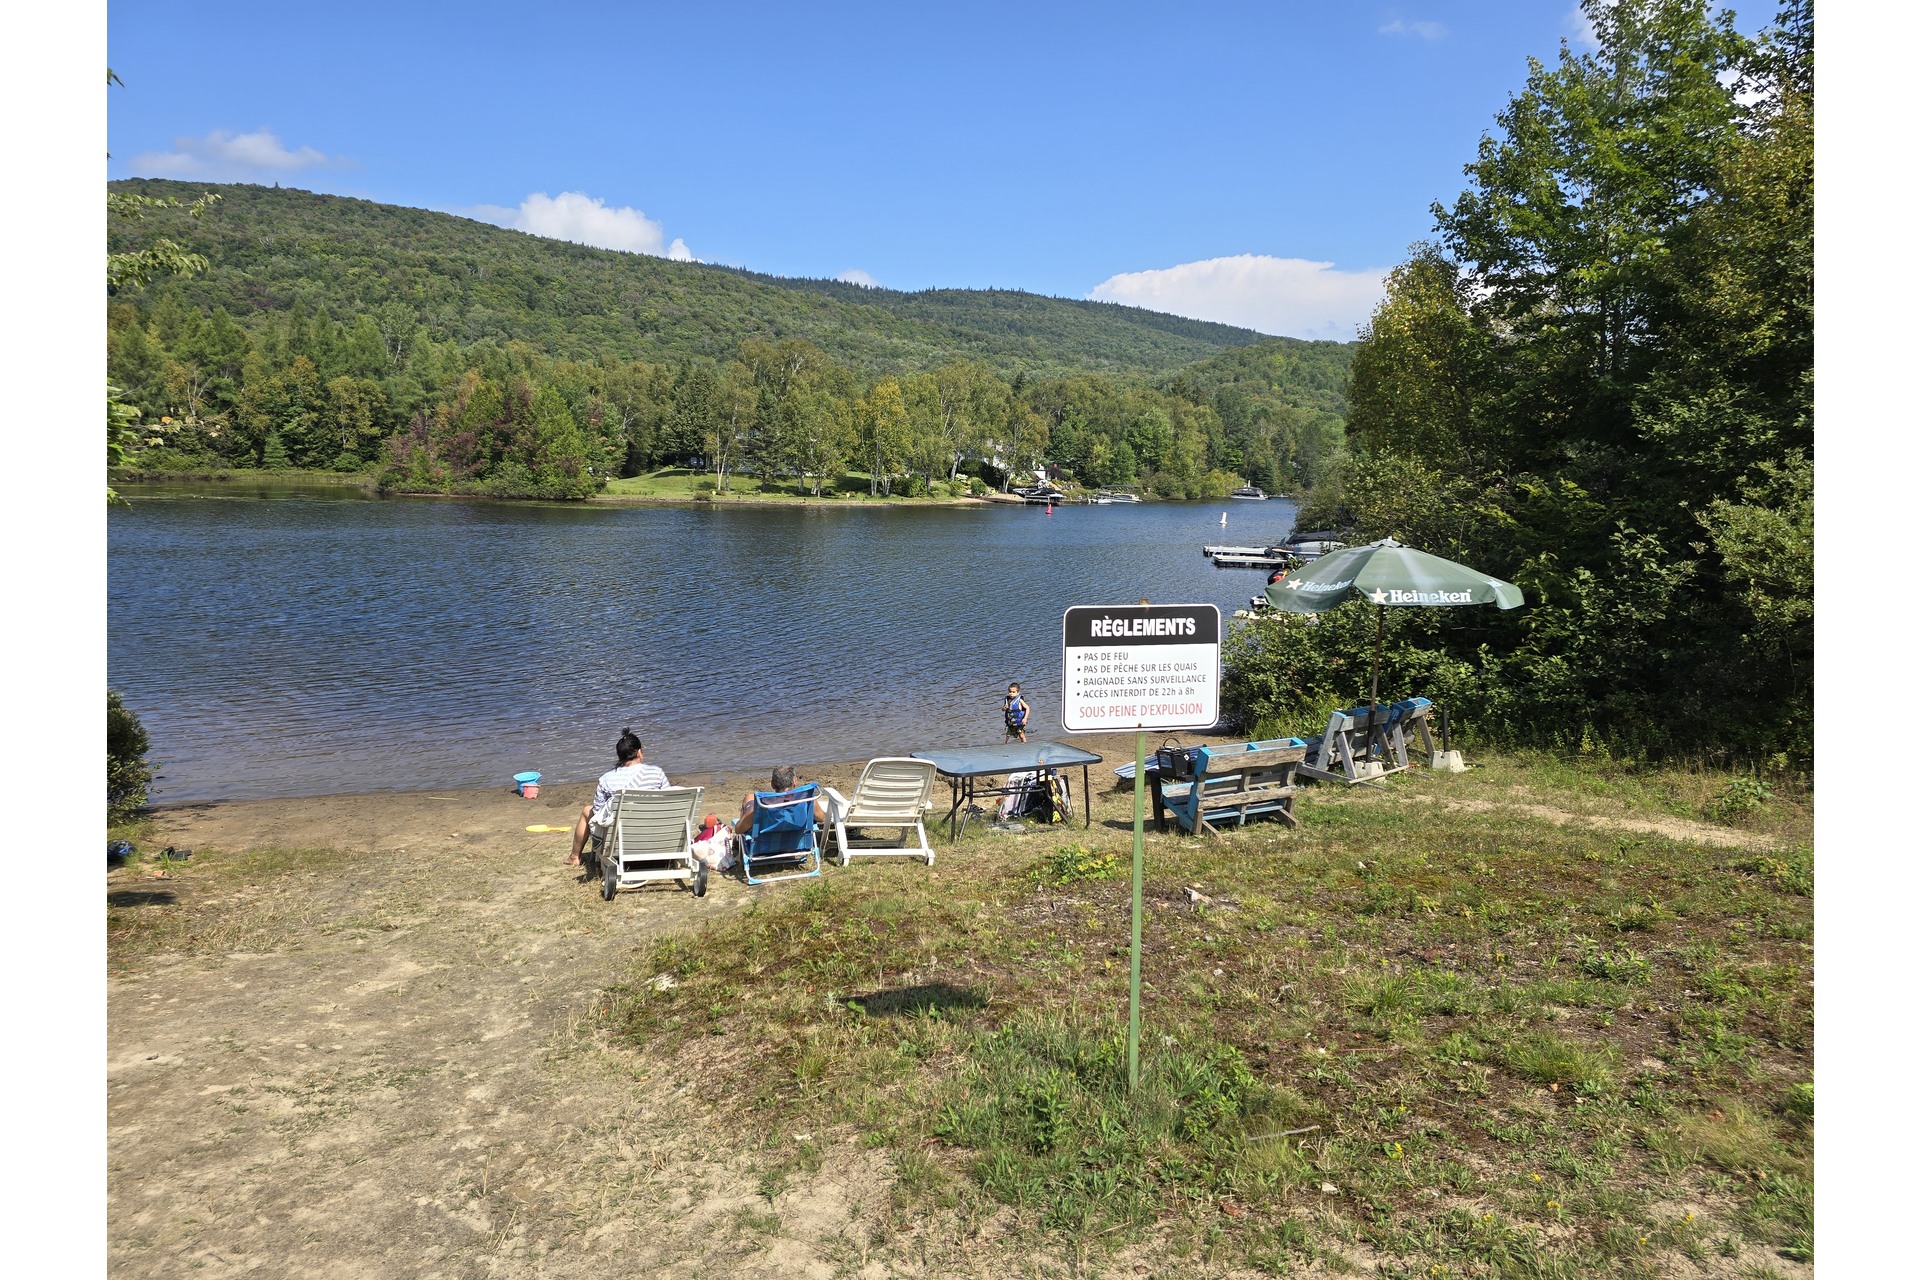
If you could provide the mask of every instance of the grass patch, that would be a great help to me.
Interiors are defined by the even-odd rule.
[[[186,862],[168,862],[145,840],[138,855],[108,877],[106,926],[109,966],[118,969],[155,954],[200,955],[271,951],[298,942],[315,928],[331,907],[315,890],[326,887],[350,855],[340,850],[264,848],[234,851],[210,847],[197,848]]]
[[[931,1212],[973,1224],[998,1211],[1017,1239],[1054,1237],[1096,1251],[1131,1243],[1212,1267],[1382,1266],[1391,1274],[1656,1275],[1662,1249],[1708,1250],[1717,1238],[1811,1250],[1811,1101],[1776,1082],[1811,1079],[1811,884],[1755,867],[1781,843],[1756,831],[1752,850],[1705,845],[1514,810],[1403,804],[1404,797],[1502,799],[1518,766],[1504,761],[1462,776],[1397,775],[1388,794],[1313,788],[1298,799],[1299,831],[1260,823],[1210,839],[1149,835],[1140,1091],[1127,1092],[1125,1054],[1130,835],[1117,821],[1054,849],[1000,836],[965,839],[934,868],[864,861],[795,892],[770,893],[698,935],[654,945],[600,1004],[604,1023],[662,1069],[697,1074],[749,1102],[737,1121],[741,1142],[799,1124],[894,1152],[895,1242],[911,1238]],[[1579,786],[1532,780],[1528,802],[1578,812],[1596,791],[1582,765],[1558,764]],[[1789,795],[1765,810],[1789,843],[1808,840],[1810,805]],[[1667,1240],[1663,1205],[1711,1201],[1717,1216]],[[1705,775],[1676,783],[1676,804],[1696,804]],[[1664,785],[1657,773],[1627,779],[1646,796]],[[1119,811],[1119,795],[1095,798],[1096,818]]]

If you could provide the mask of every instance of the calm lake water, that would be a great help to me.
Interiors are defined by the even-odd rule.
[[[619,507],[369,498],[353,489],[128,484],[109,518],[109,680],[148,727],[159,772],[155,802],[508,785],[514,772],[537,768],[549,783],[592,778],[612,765],[611,743],[630,724],[647,742],[647,758],[670,772],[750,769],[1000,741],[999,706],[1007,681],[1019,679],[1035,711],[1029,737],[1058,738],[1061,614],[1069,604],[1211,602],[1230,612],[1263,586],[1263,574],[1213,569],[1199,551],[1205,542],[1276,543],[1292,529],[1294,505],[1286,500],[1059,508]]]

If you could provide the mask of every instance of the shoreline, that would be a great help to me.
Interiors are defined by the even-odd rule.
[[[506,785],[403,788],[298,795],[162,800],[145,809],[136,821],[165,818],[210,809],[293,807],[339,805],[357,808],[513,795],[514,787]],[[1034,743],[1049,741],[1077,747],[1103,757],[1101,762],[1090,766],[1089,780],[1097,794],[1117,787],[1112,768],[1133,761],[1133,732],[1123,731],[1033,739]],[[765,770],[738,768],[668,772],[672,785],[701,786],[711,794],[727,796],[729,809],[749,790],[765,785]],[[847,760],[794,763],[799,777],[849,793],[871,756]],[[542,782],[539,796],[531,801],[517,796],[530,812],[543,811],[550,800],[578,807],[597,785],[597,778]],[[1171,734],[1149,730],[1147,748],[1149,756],[1168,736],[1178,736],[1184,746],[1245,742],[1244,736],[1215,732]],[[702,808],[720,812],[706,796]]]

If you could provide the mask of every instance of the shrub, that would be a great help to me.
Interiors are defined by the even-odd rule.
[[[1754,776],[1735,777],[1719,794],[1712,806],[1713,816],[1723,820],[1743,817],[1759,811],[1774,797],[1765,782]]]
[[[146,804],[153,771],[145,758],[149,747],[148,736],[136,715],[124,707],[118,694],[109,690],[107,696],[107,797],[108,819],[110,823],[125,821]]]

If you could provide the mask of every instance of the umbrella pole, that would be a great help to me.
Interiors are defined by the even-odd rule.
[[[1370,759],[1374,751],[1376,728],[1378,717],[1379,674],[1382,658],[1384,623],[1384,606],[1377,606],[1376,645],[1368,723],[1367,753]]]

